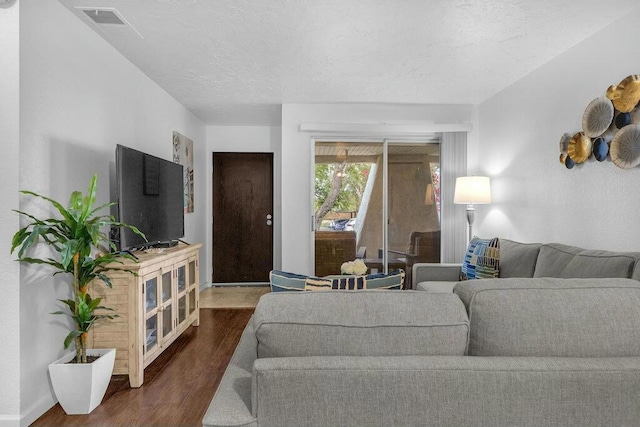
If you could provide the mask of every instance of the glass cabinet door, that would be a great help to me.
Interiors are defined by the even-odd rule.
[[[162,272],[162,295],[161,302],[162,332],[162,340],[168,337],[172,334],[174,326],[174,317],[175,315],[173,307],[173,295],[174,293],[172,277],[172,270],[171,269]]]
[[[156,348],[158,344],[158,337],[157,330],[158,318],[157,314],[155,314],[145,321],[146,334],[145,349],[145,353],[148,353]]]
[[[172,305],[170,304],[165,306],[162,312],[163,334],[163,338],[169,336],[173,329],[173,320]]]
[[[189,281],[189,287],[195,286],[196,282],[196,270],[197,264],[195,259],[190,259],[188,263]]]
[[[199,288],[198,279],[198,255],[189,257],[183,257],[173,260],[163,260],[154,268],[149,268],[147,273],[143,273],[136,280],[137,297],[136,302],[137,317],[136,336],[140,340],[136,345],[136,352],[141,350],[145,364],[149,363],[183,331],[195,320]]]
[[[145,287],[145,311],[148,313],[158,307],[158,278],[155,276],[145,281],[144,285]]]
[[[188,315],[190,316],[196,309],[196,292],[199,292],[198,269],[197,257],[191,257],[188,261],[188,280],[189,284],[188,297]]]
[[[177,279],[177,287],[178,293],[183,293],[186,289],[187,284],[186,271],[186,266],[185,265],[181,265],[176,268]]]
[[[177,284],[177,301],[178,305],[177,310],[177,324],[181,325],[187,320],[188,312],[188,299],[187,294],[192,282],[194,279],[192,278],[195,267],[185,260],[185,261],[178,264],[174,267],[176,272]]]
[[[163,304],[171,300],[173,294],[172,289],[171,273],[172,272],[168,271],[162,274],[162,302]]]
[[[179,298],[178,303],[178,322],[179,324],[186,320],[187,315],[186,300],[186,296],[183,296]]]
[[[158,329],[160,312],[159,311],[160,306],[159,301],[162,290],[160,284],[160,277],[155,273],[144,278],[142,291],[145,309],[145,327],[144,353],[147,354],[155,350],[159,345],[159,336]]]
[[[194,288],[189,291],[189,315],[191,315],[196,309],[196,295],[197,289]]]

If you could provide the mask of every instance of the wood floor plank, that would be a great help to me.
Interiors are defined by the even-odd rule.
[[[101,426],[146,426],[151,425],[174,426],[199,426],[245,327],[254,310],[250,309],[201,309],[200,327],[191,327],[157,358],[144,372],[144,384],[139,388],[130,388],[127,376],[113,376],[103,402],[90,415],[66,415],[60,405],[56,405],[32,424],[34,426],[60,426],[64,425]]]

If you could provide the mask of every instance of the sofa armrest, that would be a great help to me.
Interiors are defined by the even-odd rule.
[[[261,425],[293,426],[298,425],[339,425],[362,426],[409,425],[435,426],[448,425],[464,426],[479,425],[577,425],[584,426],[607,425],[635,425],[640,417],[640,407],[637,403],[637,392],[640,388],[640,358],[543,358],[444,356],[407,356],[403,357],[303,357],[260,359],[255,362],[254,387],[256,412]]]
[[[252,317],[243,332],[238,345],[227,367],[216,392],[202,421],[203,427],[234,426],[257,426],[257,421],[251,411],[252,374],[253,364],[257,357],[257,341],[255,337]]]
[[[412,278],[412,289],[416,289],[418,283],[426,281],[445,281],[458,282],[459,280],[461,265],[460,263],[417,263],[413,265]]]

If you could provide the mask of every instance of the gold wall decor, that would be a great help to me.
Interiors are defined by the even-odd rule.
[[[567,154],[575,163],[579,164],[584,162],[590,157],[592,153],[593,145],[592,140],[588,137],[582,132],[577,132],[579,133],[574,134],[569,143]]]
[[[582,130],[572,133],[566,133],[561,137],[559,146],[560,152],[560,163],[569,169],[573,168],[577,164],[582,164],[591,159],[601,162],[609,158],[618,167],[628,169],[640,165],[640,75],[629,75],[617,85],[611,85],[606,91],[606,95],[594,99],[586,106],[582,119]]]
[[[620,82],[617,86],[613,85],[608,88],[606,94],[607,98],[613,101],[613,103],[616,109],[621,112],[631,112],[636,106],[640,100],[640,75],[630,75]]]

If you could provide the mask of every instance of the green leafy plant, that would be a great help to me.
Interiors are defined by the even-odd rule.
[[[132,255],[124,253],[116,253],[116,247],[102,230],[111,227],[126,227],[146,239],[143,233],[134,226],[115,221],[114,216],[97,214],[115,203],[108,203],[95,208],[97,175],[92,177],[86,196],[79,191],[72,192],[67,209],[57,201],[30,191],[21,191],[23,194],[47,201],[60,213],[61,218],[39,219],[28,213],[16,210],[21,215],[29,219],[30,223],[16,232],[12,241],[11,253],[18,249],[18,261],[33,264],[42,264],[51,266],[55,271],[53,275],[64,273],[73,275],[72,299],[58,300],[67,306],[69,312],[57,311],[51,314],[66,314],[75,322],[75,327],[64,340],[65,350],[73,341],[75,345],[77,363],[87,363],[86,346],[87,333],[98,319],[114,319],[118,314],[97,314],[96,310],[110,312],[114,310],[100,305],[101,298],[91,298],[88,292],[88,285],[94,279],[102,281],[107,287],[112,288],[111,280],[105,273],[111,270],[134,272],[118,266],[124,259],[137,260]],[[56,251],[59,259],[30,257],[25,255],[38,243],[47,245]]]

